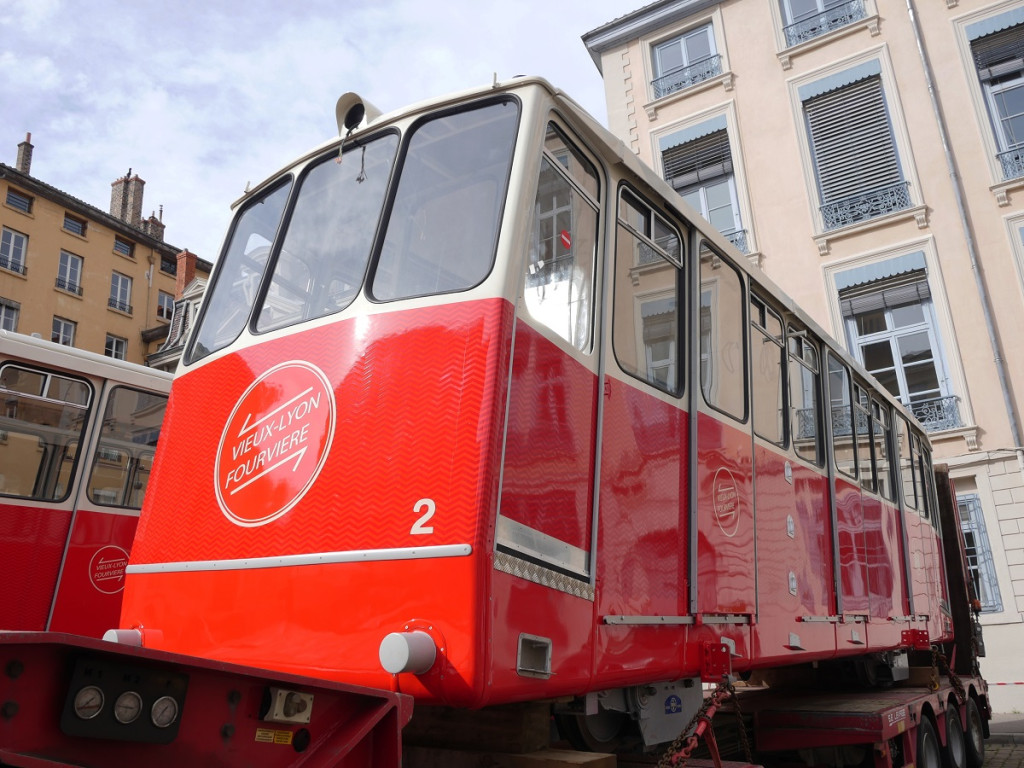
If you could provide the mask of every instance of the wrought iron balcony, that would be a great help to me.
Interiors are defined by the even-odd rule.
[[[74,281],[70,281],[64,278],[57,277],[55,281],[56,288],[78,295],[82,295],[82,286],[78,283]]]
[[[1024,176],[1024,148],[1019,148],[996,154],[1001,167],[1003,180],[1009,180],[1019,178]]]
[[[909,194],[909,183],[904,181],[870,190],[860,194],[829,202],[820,207],[824,230],[829,231],[909,208],[911,204]]]
[[[787,46],[791,47],[857,21],[867,16],[863,0],[849,0],[851,1],[830,8],[819,14],[789,25],[784,28]]]
[[[911,403],[908,408],[929,432],[958,428],[963,425],[958,406],[958,396],[945,396]]]
[[[108,307],[127,314],[132,314],[132,306],[113,297],[108,299]]]
[[[0,268],[24,275],[27,270],[23,261],[13,260],[7,257],[0,256]]]
[[[723,233],[723,234],[741,253],[748,254],[749,250],[746,230],[741,229]]]
[[[659,98],[699,83],[721,74],[721,56],[717,54],[658,78],[652,81],[655,98]]]

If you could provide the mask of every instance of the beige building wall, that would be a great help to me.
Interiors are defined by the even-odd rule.
[[[923,269],[930,296],[930,327],[938,341],[945,408],[955,404],[958,420],[938,422],[929,430],[937,461],[949,463],[965,515],[998,589],[998,599],[982,617],[990,652],[982,668],[993,687],[992,699],[998,711],[1024,710],[1024,659],[1017,650],[1024,628],[1024,468],[1019,438],[1024,396],[1024,161],[1009,152],[1010,172],[1005,174],[997,158],[1001,149],[971,46],[980,25],[1020,24],[1024,41],[1024,3],[980,0],[855,0],[849,3],[804,2],[802,7],[818,6],[801,29],[806,39],[787,38],[785,28],[797,12],[794,0],[679,0],[649,4],[583,36],[605,80],[609,128],[645,161],[667,178],[664,152],[716,127],[726,130],[734,188],[733,212],[742,226],[734,241],[745,245],[745,253],[837,338],[852,343],[842,301],[853,293],[839,294],[854,269],[871,270],[904,256]],[[858,78],[879,82],[907,200],[891,209],[840,225],[825,220],[807,107],[816,94],[836,92]],[[689,44],[696,60],[709,51],[721,58],[711,70],[689,65],[669,78],[670,93],[658,94],[655,82],[672,58]],[[1007,385],[1004,393],[996,360],[1001,360]],[[986,304],[995,339],[989,337]],[[857,128],[852,118],[842,130]],[[981,521],[969,517],[978,508]]]
[[[19,148],[19,168],[0,165],[0,234],[3,238],[3,249],[0,253],[0,309],[3,328],[48,339],[54,338],[55,320],[72,324],[75,347],[144,364],[167,337],[176,295],[177,250],[163,241],[163,223],[157,218],[141,219],[143,180],[129,175],[113,183],[110,215],[30,176],[31,144],[25,157],[26,140]],[[208,275],[209,262],[200,262],[200,274]]]

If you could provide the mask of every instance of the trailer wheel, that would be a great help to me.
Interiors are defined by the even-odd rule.
[[[985,753],[984,726],[978,705],[974,699],[968,699],[966,706],[966,719],[965,752],[967,768],[981,768],[984,762]]]
[[[954,706],[950,705],[947,709],[945,718],[946,724],[946,747],[943,753],[943,768],[966,768],[966,749],[964,732],[960,722],[959,710]]]
[[[917,768],[942,768],[942,750],[932,721],[926,717],[923,717],[917,727],[917,755],[916,764]]]
[[[630,717],[624,713],[601,708],[595,715],[558,714],[556,718],[558,729],[562,736],[577,750],[595,752],[613,752],[629,741]]]

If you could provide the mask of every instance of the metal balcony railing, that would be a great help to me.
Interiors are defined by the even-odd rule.
[[[18,261],[5,257],[0,256],[0,268],[24,275],[26,273],[27,269],[23,261]]]
[[[113,297],[108,299],[108,307],[128,314],[132,314],[132,306]]]
[[[821,13],[786,26],[784,30],[787,46],[791,47],[857,21],[866,17],[866,9],[863,0],[849,0],[851,1],[830,8]]]
[[[68,280],[64,278],[58,277],[55,281],[56,288],[81,296],[82,294],[82,288],[80,284],[76,282]]]
[[[997,158],[1000,164],[1002,172],[1002,177],[1004,181],[1018,178],[1024,176],[1024,148],[1019,148],[997,154]]]
[[[963,426],[962,420],[959,412],[957,396],[946,396],[911,403],[908,408],[929,432],[938,431],[957,428]]]
[[[837,229],[897,211],[909,208],[911,204],[909,196],[909,183],[905,181],[867,191],[863,193],[832,201],[820,206],[824,230],[828,231]]]
[[[723,233],[723,234],[742,254],[749,254],[749,249],[746,230],[741,229]]]
[[[652,81],[655,98],[659,98],[704,81],[721,74],[721,56],[717,54],[658,78]]]

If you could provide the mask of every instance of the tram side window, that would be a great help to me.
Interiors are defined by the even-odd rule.
[[[293,212],[289,218],[268,290],[262,304],[256,328],[262,332],[335,313],[348,306],[362,287],[398,145],[397,135],[390,133],[361,144],[346,144],[340,163],[336,149],[320,160],[301,179]]]
[[[744,287],[739,272],[702,240],[700,254],[701,295],[700,318],[700,336],[701,384],[705,399],[711,406],[742,421],[746,420],[747,412],[745,370],[744,309],[745,304]]]
[[[877,479],[877,491],[885,499],[891,501],[895,499],[893,488],[890,453],[891,437],[891,429],[887,407],[873,399],[871,403],[872,413],[872,431],[873,453]]]
[[[556,127],[549,124],[534,210],[534,222],[524,290],[524,299],[530,315],[581,351],[591,347],[591,326],[598,227],[598,178],[593,165],[567,141]]]
[[[214,282],[203,301],[202,316],[188,360],[194,362],[231,344],[242,331],[255,304],[260,284],[291,186],[289,182],[281,185],[250,202],[237,218],[227,247],[216,270]]]
[[[63,500],[70,491],[77,463],[78,448],[89,417],[92,389],[83,381],[44,371],[33,370],[14,364],[4,364],[0,369],[0,495],[47,501]]]
[[[789,368],[790,432],[794,449],[798,456],[817,465],[821,464],[820,416],[819,403],[819,368],[817,351],[806,337],[806,331],[798,331],[790,326],[788,338],[790,358]]]
[[[915,433],[912,437],[912,453],[915,477],[915,484],[918,490],[918,509],[925,519],[930,519],[933,505],[930,480],[931,470],[930,456],[927,450],[922,444],[920,436]]]
[[[96,504],[140,509],[147,485],[167,401],[167,395],[136,390],[126,387],[116,387],[111,391],[104,413],[100,437],[94,458],[88,485],[89,499]]]
[[[468,290],[483,281],[491,271],[495,257],[499,227],[505,199],[519,116],[517,102],[504,100],[429,119],[414,127],[400,172],[399,181],[371,288],[372,298],[381,301]]]
[[[755,433],[766,440],[784,447],[786,443],[784,392],[785,350],[781,317],[757,296],[751,296],[750,306],[751,318],[751,369],[753,400],[753,425]]]
[[[680,332],[682,271],[681,266],[681,240],[678,231],[649,205],[624,189],[620,197],[616,245],[615,290],[613,325],[613,343],[616,359],[624,371],[653,386],[676,396],[683,391],[682,353]]]
[[[830,353],[828,357],[828,382],[834,458],[837,469],[844,474],[852,478],[856,478],[856,447],[854,442],[853,419],[853,410],[849,374],[847,367]]]
[[[877,486],[872,451],[870,400],[867,390],[862,383],[854,383],[854,406],[857,454],[860,480],[862,488],[869,491],[874,492]]]
[[[901,416],[896,417],[899,471],[905,507],[918,509],[918,489],[915,480],[914,462],[912,452],[912,438],[908,422]]]

